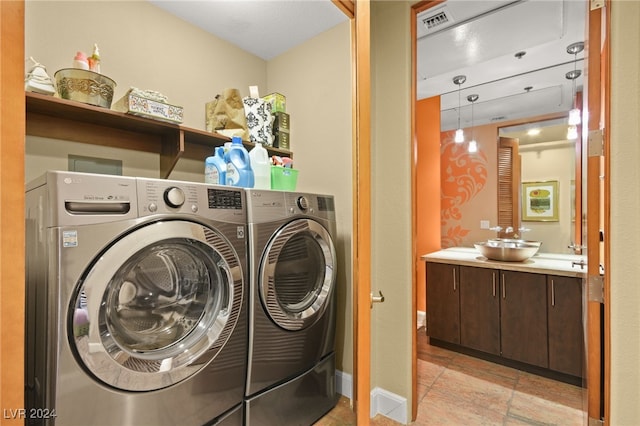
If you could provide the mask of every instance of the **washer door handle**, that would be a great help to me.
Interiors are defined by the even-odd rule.
[[[385,298],[382,292],[380,290],[379,292],[379,296],[374,296],[372,292],[370,295],[370,307],[373,308],[373,304],[376,303],[383,303],[385,300]]]

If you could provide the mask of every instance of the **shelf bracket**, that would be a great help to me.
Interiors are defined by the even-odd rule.
[[[168,135],[164,135],[161,147],[160,157],[159,161],[160,173],[160,177],[164,179],[168,178],[185,150],[185,141],[184,130],[180,129],[174,134]]]

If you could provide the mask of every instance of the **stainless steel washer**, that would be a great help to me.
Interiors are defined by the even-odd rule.
[[[26,397],[27,411],[41,414],[27,423],[33,424],[80,425],[193,425],[212,424],[241,425],[247,354],[247,254],[245,193],[239,189],[185,182],[65,172],[49,172],[27,186],[27,266]]]
[[[335,406],[337,399],[335,384],[336,271],[337,263],[334,241],[336,233],[334,201],[332,196],[315,194],[260,190],[247,190],[249,234],[250,295],[249,356],[245,408],[245,421],[247,425],[300,425],[311,424]]]

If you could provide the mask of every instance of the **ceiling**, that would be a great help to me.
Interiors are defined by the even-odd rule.
[[[153,4],[182,19],[265,60],[269,60],[349,19],[329,0],[157,0],[147,0]]]
[[[462,127],[471,127],[471,104],[467,100],[467,95],[476,94],[480,97],[474,104],[473,121],[476,125],[570,110],[574,91],[583,89],[583,75],[575,80],[575,87],[564,75],[575,68],[582,70],[584,51],[575,56],[567,53],[567,46],[584,38],[586,10],[586,0],[449,0],[417,15],[417,100],[441,95],[441,129],[446,130],[457,128],[458,110]],[[184,20],[265,60],[269,60],[346,20],[346,16],[329,0],[147,0],[155,5]],[[441,24],[428,31],[422,21],[429,18]],[[456,75],[466,75],[466,82],[459,87],[452,80]],[[518,52],[526,52],[519,60],[514,54]]]
[[[571,0],[488,1],[450,0],[418,15],[417,99],[441,95],[441,129],[448,130],[457,128],[459,93],[460,88],[460,113],[461,127],[471,127],[471,104],[467,99],[468,95],[475,94],[479,96],[473,107],[473,121],[475,125],[516,119],[557,112],[566,112],[572,108],[574,84],[564,76],[567,72],[583,68],[584,50],[576,55],[567,53],[567,45],[584,40],[587,1]],[[466,82],[458,87],[452,80],[456,75],[466,75]],[[426,29],[423,20],[444,24],[437,25],[431,30]],[[582,91],[583,79],[583,74],[575,82],[575,90]],[[524,56],[516,57],[517,52],[525,52]]]

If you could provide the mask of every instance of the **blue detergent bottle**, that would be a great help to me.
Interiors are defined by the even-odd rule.
[[[254,188],[254,174],[250,164],[250,159],[248,151],[244,147],[240,137],[234,136],[230,148],[225,154],[225,159],[227,164],[226,175],[226,184],[232,186],[248,188]]]
[[[206,158],[205,163],[205,183],[224,185],[226,184],[226,174],[227,166],[224,157],[224,147],[216,147],[214,153],[214,155]]]

